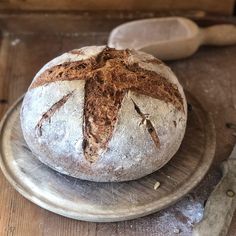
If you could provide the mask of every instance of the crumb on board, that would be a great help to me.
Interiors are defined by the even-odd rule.
[[[158,189],[160,186],[160,182],[157,181],[154,186],[154,190]]]

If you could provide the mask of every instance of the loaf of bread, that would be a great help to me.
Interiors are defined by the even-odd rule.
[[[133,50],[118,50],[102,46],[91,46],[73,50],[54,59],[45,65],[35,76],[25,96],[21,111],[21,125],[24,137],[29,147],[37,158],[48,166],[61,173],[82,179],[101,182],[114,181],[123,181],[136,179],[154,172],[168,162],[178,149],[184,136],[187,118],[186,101],[182,88],[173,72],[161,61],[148,54]]]

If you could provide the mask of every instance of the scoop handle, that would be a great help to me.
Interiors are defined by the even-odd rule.
[[[219,45],[217,46],[224,45],[231,45],[236,44],[236,27],[235,25],[225,24],[220,24],[222,25],[217,25],[205,28],[201,28],[200,32],[202,37],[202,44],[213,45]]]

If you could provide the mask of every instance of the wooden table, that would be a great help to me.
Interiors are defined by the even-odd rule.
[[[40,208],[27,200],[15,191],[0,171],[0,235],[34,236],[43,235],[57,236],[62,235],[79,235],[84,236],[103,235],[135,235],[146,236],[191,235],[192,226],[201,218],[205,201],[220,178],[219,164],[227,158],[236,140],[232,135],[232,131],[225,127],[226,122],[236,123],[236,46],[222,48],[210,47],[202,47],[192,58],[168,63],[177,75],[184,88],[190,91],[202,102],[204,106],[213,116],[216,124],[217,146],[214,165],[200,185],[175,205],[159,212],[139,219],[116,223],[92,223],[73,220],[60,216]],[[0,15],[1,42],[0,57],[0,117],[2,117],[7,108],[26,90],[33,76],[41,66],[49,60],[65,51],[87,45],[105,44],[110,30],[115,26],[123,22],[134,19],[160,15],[152,12],[140,13],[85,13],[65,15],[67,14],[26,13],[16,14],[12,13]],[[229,236],[236,235],[236,214],[230,228]],[[201,23],[212,22],[202,17]],[[236,22],[231,17],[230,22]],[[226,17],[223,21],[229,21]]]

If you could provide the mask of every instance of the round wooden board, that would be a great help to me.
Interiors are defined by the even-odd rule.
[[[46,209],[61,215],[72,218],[82,220],[98,222],[110,222],[131,219],[146,215],[155,212],[172,204],[182,197],[199,183],[208,170],[213,160],[215,149],[215,136],[214,125],[211,118],[196,100],[187,94],[188,101],[192,106],[192,110],[188,115],[188,122],[185,136],[181,146],[177,154],[164,167],[152,174],[137,180],[133,181],[117,183],[100,183],[85,181],[63,175],[49,168],[36,159],[32,154],[24,140],[21,129],[19,115],[22,99],[21,98],[11,107],[2,120],[0,128],[0,151],[1,157],[0,162],[1,168],[4,174],[13,187],[25,197],[36,204]],[[154,191],[154,186],[157,181],[160,182],[160,187]]]

